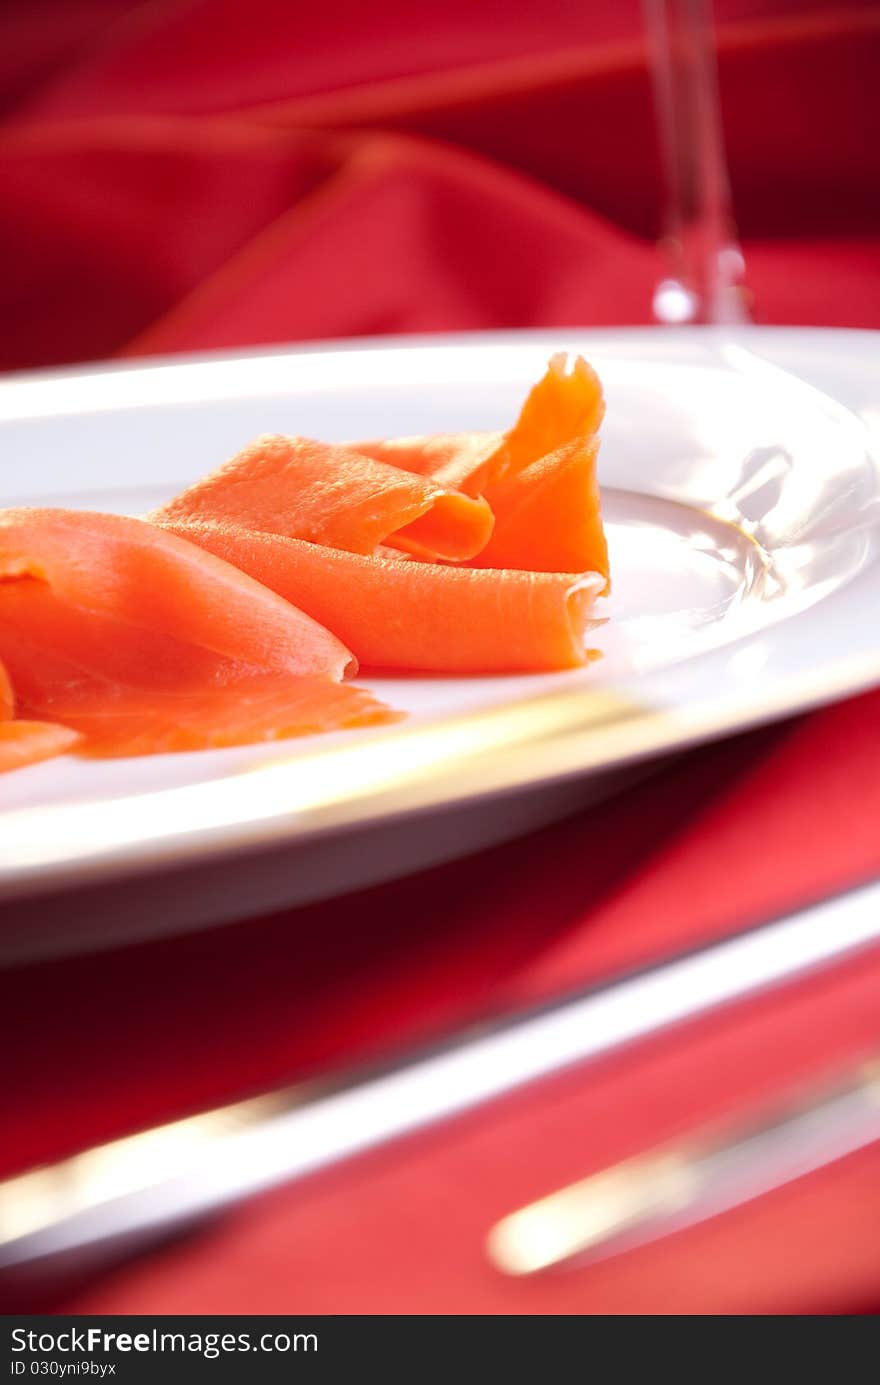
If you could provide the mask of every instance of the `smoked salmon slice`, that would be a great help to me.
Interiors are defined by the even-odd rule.
[[[416,474],[429,477],[446,486],[451,486],[473,497],[479,496],[487,483],[492,461],[498,456],[505,440],[505,433],[462,432],[456,433],[374,440],[350,444],[351,448],[376,461],[385,463]]]
[[[0,723],[0,773],[58,756],[73,748],[80,739],[78,733],[70,728],[49,722],[18,720],[11,720]]]
[[[468,496],[437,481],[347,450],[302,438],[266,434],[148,517],[155,521],[232,521],[254,531],[273,533],[355,553],[371,554],[381,543],[425,557],[461,561],[475,556],[485,547],[493,527],[492,511],[484,498]]]
[[[531,389],[515,425],[505,434],[464,433],[353,443],[353,447],[372,458],[454,486],[471,496],[483,495],[495,516],[495,528],[485,548],[470,560],[474,566],[516,568],[538,571],[598,571],[609,583],[609,561],[596,474],[597,435],[605,410],[601,381],[585,360],[560,353],[552,357],[544,377]]]
[[[547,371],[531,390],[512,429],[506,434],[499,448],[486,463],[485,472],[486,485],[518,471],[576,438],[591,439],[599,430],[605,411],[604,396],[598,375],[582,357],[562,352],[551,357]]]
[[[487,487],[487,496],[496,515],[495,530],[487,545],[473,561],[475,567],[515,567],[541,571],[594,571],[603,575],[603,592],[608,590],[609,560],[602,519],[596,468],[598,438],[575,438],[562,447],[519,468],[508,470]]]
[[[5,668],[0,663],[0,723],[12,718],[14,711],[14,696],[11,682]]]
[[[514,426],[506,432],[464,432],[374,440],[347,444],[370,458],[454,485],[471,496],[485,493],[486,487],[506,473],[519,470],[577,437],[590,438],[599,431],[605,409],[601,380],[584,358],[561,352],[551,357],[546,373],[530,391]]]
[[[13,720],[15,706],[13,688],[6,669],[0,663],[0,773],[63,754],[79,740],[77,733],[66,727],[50,723]]]
[[[313,731],[375,724],[395,717],[368,693],[339,681],[356,670],[356,659],[339,639],[282,598],[208,552],[144,521],[119,516],[59,510],[23,509],[0,512],[0,657],[9,672],[18,708],[28,720],[57,722],[84,735],[83,754],[139,754],[270,740]]]
[[[584,643],[592,600],[607,587],[608,567],[595,465],[604,402],[599,379],[586,361],[555,355],[546,373],[530,393],[514,427],[506,434],[463,433],[352,444],[339,450],[288,438],[262,438],[227,465],[152,514],[151,518],[241,569],[340,635],[361,662],[372,667],[457,672],[542,670],[578,666],[590,657]],[[494,528],[485,532],[478,552],[466,558],[461,547],[453,569],[436,543],[413,543],[414,521],[392,529],[406,518],[400,479],[439,482],[461,501],[484,504],[494,516]],[[443,520],[437,504],[416,523]]]
[[[240,569],[338,633],[362,664],[373,667],[458,673],[549,670],[582,666],[590,657],[584,643],[594,601],[604,582],[600,575],[479,569],[416,561],[402,557],[357,555],[271,534],[247,531],[237,524],[167,521],[163,525]]]
[[[560,354],[528,395],[516,423],[505,433],[459,433],[332,446],[301,437],[265,435],[143,520],[67,510],[23,509],[0,511],[0,771],[74,749],[90,756],[135,755],[244,744],[389,722],[399,715],[347,680],[359,667],[458,674],[545,671],[578,667],[593,657],[585,638],[595,624],[594,601],[607,590],[609,569],[595,465],[604,404],[599,378],[584,360]]]

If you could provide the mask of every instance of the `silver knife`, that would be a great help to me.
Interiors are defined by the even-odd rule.
[[[880,880],[739,935],[533,1010],[506,1015],[452,1037],[444,1046],[410,1055],[384,1070],[357,1071],[324,1083],[302,1084],[175,1122],[104,1145],[0,1183],[0,1278],[84,1267],[127,1252],[197,1218],[464,1111],[575,1064],[583,1063],[670,1026],[836,961],[880,939]]]

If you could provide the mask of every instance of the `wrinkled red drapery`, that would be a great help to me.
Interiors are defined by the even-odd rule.
[[[659,223],[659,175],[638,11],[631,2],[449,0],[435,15],[394,0],[306,7],[283,0],[8,0],[0,24],[2,366],[25,367],[115,354],[209,348],[360,333],[647,320]],[[491,1006],[528,1000],[723,933],[880,871],[880,694],[870,694],[814,716],[694,753],[611,803],[515,844],[356,897],[116,954],[24,969],[0,980],[0,1039],[8,1056],[0,1091],[0,1173],[419,1036]],[[880,1302],[880,1150],[869,1150],[710,1224],[592,1269],[520,1284],[495,1275],[481,1251],[494,1218],[574,1177],[880,1047],[880,959],[869,955],[770,1000],[758,999],[319,1180],[272,1196],[198,1236],[51,1302],[77,1311],[570,1312],[861,1312]],[[879,14],[876,5],[720,0],[720,66],[735,202],[760,321],[880,326]]]
[[[21,367],[130,352],[186,350],[338,335],[510,326],[647,321],[656,260],[652,245],[659,228],[659,164],[637,0],[449,1],[428,17],[403,0],[306,6],[283,0],[147,0],[7,0],[0,92],[5,109],[0,186],[2,366]],[[808,0],[721,0],[718,6],[721,81],[736,210],[747,249],[757,317],[772,322],[874,325],[880,318],[878,247],[880,13],[873,0],[842,6]]]

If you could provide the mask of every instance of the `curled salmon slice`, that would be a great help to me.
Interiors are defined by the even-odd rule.
[[[347,449],[296,437],[266,434],[253,442],[220,468],[194,484],[148,517],[154,521],[232,521],[254,531],[273,533],[355,553],[371,554],[381,543],[427,557],[458,561],[473,557],[483,549],[493,528],[493,515],[487,502],[406,470],[377,461]]]
[[[370,557],[320,547],[294,539],[248,531],[235,524],[181,523],[166,521],[181,536],[226,560],[337,631],[363,664],[374,668],[439,671],[454,673],[547,670],[576,667],[590,659],[584,638],[594,623],[592,603],[604,584],[600,574],[567,574],[460,567],[412,560],[386,552]]]

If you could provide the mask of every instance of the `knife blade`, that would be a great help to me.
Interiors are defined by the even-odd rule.
[[[296,1085],[123,1138],[0,1183],[0,1276],[91,1264],[117,1256],[221,1208],[466,1111],[523,1086],[765,989],[800,977],[880,940],[880,880],[872,882],[784,917],[633,974],[556,999],[547,1005],[503,1016],[454,1034],[441,1046],[405,1055],[385,1068],[347,1072],[323,1082]]]

